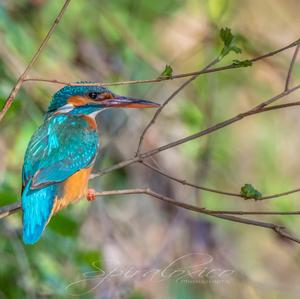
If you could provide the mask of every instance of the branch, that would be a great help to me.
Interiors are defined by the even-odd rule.
[[[289,88],[289,86],[291,78],[292,73],[299,50],[300,45],[299,43],[296,47],[291,61],[288,72],[285,84],[285,89],[283,90],[288,90]]]
[[[144,194],[176,206],[179,207],[196,212],[210,216],[234,222],[266,228],[271,229],[282,236],[293,241],[300,243],[298,239],[290,235],[283,230],[287,229],[283,226],[271,223],[259,221],[233,216],[231,215],[241,215],[245,214],[252,215],[299,215],[300,211],[292,212],[283,212],[261,211],[257,212],[243,211],[216,211],[198,207],[185,203],[176,201],[166,196],[157,193],[148,188],[144,188],[142,189],[133,189],[117,190],[97,192],[94,194],[97,196],[123,195],[136,194]],[[0,219],[12,214],[20,210],[21,206],[20,200],[19,202],[0,208]]]
[[[140,137],[136,153],[137,157],[140,152],[141,148],[144,138],[146,134],[150,128],[154,124],[156,120],[159,116],[162,111],[171,100],[182,90],[199,76],[199,74],[196,74],[182,84],[179,88],[174,91],[160,107],[156,112],[153,117],[143,131]],[[292,71],[298,52],[300,44],[297,44],[294,54],[291,61],[286,81],[286,83],[284,91],[288,91],[289,87],[289,83]],[[222,59],[218,58],[214,60],[201,70],[200,72],[209,70],[211,66],[215,65],[217,63]],[[269,103],[266,103],[266,105],[269,105]],[[259,109],[263,107],[257,107]]]
[[[196,79],[199,75],[200,74],[195,74],[197,75],[194,75],[186,81],[170,95],[155,113],[153,117],[143,131],[140,137],[137,148],[136,155],[137,157],[140,153],[141,147],[145,136],[148,131],[153,124],[154,124],[156,120],[159,116],[162,111],[173,98],[188,85]],[[210,69],[210,67],[214,65],[220,61],[220,60],[221,59],[217,58],[210,63],[201,70],[201,71],[205,71]]]
[[[71,0],[66,0],[58,15],[55,19],[47,34],[34,55],[24,71],[18,79],[15,85],[11,91],[2,108],[0,112],[0,121],[1,121],[8,110],[20,89],[23,83],[26,79],[26,77],[33,65],[40,55],[42,51],[45,47],[51,36],[59,23],[69,4]]]
[[[183,185],[189,186],[193,188],[213,193],[218,194],[245,199],[240,193],[236,193],[220,190],[215,189],[198,185],[188,182],[187,180],[172,176],[148,163],[141,159],[140,163],[152,170],[166,177]],[[300,192],[300,188],[296,188],[291,190],[280,193],[275,194],[261,197],[259,200],[262,201],[260,200],[272,199]],[[299,102],[289,103],[287,104],[277,105],[270,107],[264,108],[264,110],[259,112],[264,112],[282,108],[292,107],[293,106],[300,105],[300,100]]]
[[[253,220],[229,215],[218,215],[216,211],[212,211],[201,208],[196,207],[191,205],[176,201],[170,198],[157,193],[148,188],[144,189],[140,189],[118,190],[99,192],[95,194],[98,196],[116,195],[137,194],[145,194],[163,201],[176,206],[197,212],[218,218],[234,222],[266,228],[271,229],[279,235],[285,238],[300,244],[300,240],[293,236],[292,236],[286,232],[286,228],[283,226],[271,223]]]
[[[0,208],[0,219],[4,218],[13,214],[21,210],[21,201],[18,201],[18,202],[8,205],[1,207]]]
[[[290,89],[285,91],[284,91],[273,97],[263,102],[249,110],[243,113],[241,113],[231,118],[217,124],[206,129],[173,142],[167,144],[146,152],[139,155],[140,159],[143,159],[149,157],[166,150],[187,142],[201,137],[212,133],[216,131],[232,124],[243,119],[243,118],[259,113],[267,111],[272,109],[264,110],[264,108],[268,105],[289,94],[299,89],[300,88],[300,84]]]
[[[115,82],[106,82],[84,83],[75,83],[59,80],[54,79],[34,78],[28,78],[22,81],[48,82],[47,83],[66,85],[71,86],[85,85],[83,86],[112,86],[121,85],[138,84],[155,83],[177,79],[198,75],[197,76],[204,74],[211,73],[240,68],[244,66],[238,66],[232,63],[231,64],[216,68],[210,68],[210,69],[191,72],[174,75],[167,77],[156,78],[152,79],[138,80],[123,81]],[[300,40],[299,39],[281,48],[267,53],[249,60],[249,61],[253,63],[270,57],[286,50],[294,47],[299,44]]]
[[[172,180],[182,184],[182,185],[186,185],[191,187],[197,189],[213,193],[229,196],[238,197],[242,197],[239,193],[235,193],[227,192],[210,188],[202,186],[197,185],[189,182],[184,179],[181,179],[170,175],[153,166],[142,160],[141,163],[145,166],[154,171]]]
[[[300,88],[300,84],[293,88],[283,92],[275,96],[270,99],[265,101],[251,109],[243,113],[237,115],[233,117],[192,135],[186,137],[170,143],[163,146],[158,147],[152,150],[146,152],[127,160],[118,163],[110,167],[101,170],[91,175],[91,178],[93,178],[104,175],[118,169],[128,166],[137,162],[141,162],[145,159],[157,154],[158,153],[163,151],[174,147],[184,143],[201,137],[212,133],[218,130],[230,125],[235,122],[239,121],[246,117],[256,114],[272,110],[284,108],[292,106],[299,105],[299,103],[293,103],[274,106],[265,108],[265,106],[270,104],[275,101],[291,93]]]

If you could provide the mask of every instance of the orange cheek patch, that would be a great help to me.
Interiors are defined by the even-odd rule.
[[[69,98],[67,102],[69,103],[67,104],[71,104],[75,106],[79,106],[84,105],[88,103],[88,99],[86,97],[80,96],[73,96]]]

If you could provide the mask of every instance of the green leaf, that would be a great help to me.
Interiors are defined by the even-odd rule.
[[[241,196],[245,199],[251,199],[260,200],[262,196],[263,195],[250,184],[245,184],[245,185],[241,187],[241,191],[240,192]]]
[[[220,55],[220,59],[221,59],[231,52],[231,51],[236,53],[238,54],[242,52],[242,50],[238,47],[236,45],[236,37],[231,33],[231,29],[226,27],[227,28],[221,28],[220,33],[220,37],[224,44],[223,48]]]
[[[171,66],[170,65],[166,65],[165,68],[158,78],[159,79],[171,78],[173,73],[173,70]]]
[[[223,42],[225,47],[229,47],[231,44],[234,38],[234,37],[231,32],[231,29],[226,27],[227,28],[221,28],[220,32],[220,36]]]
[[[236,67],[247,67],[252,66],[252,62],[249,60],[242,60],[244,61],[237,60],[233,60],[233,66]]]

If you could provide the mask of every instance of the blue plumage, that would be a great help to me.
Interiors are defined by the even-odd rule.
[[[98,149],[98,135],[95,129],[89,128],[88,122],[83,118],[79,116],[66,114],[57,114],[48,118],[32,137],[25,155],[23,170],[23,188],[22,198],[23,220],[23,241],[30,244],[36,242],[39,238],[50,217],[54,201],[55,196],[58,192],[61,183],[79,170],[90,166],[94,160]]]
[[[34,190],[30,190],[30,181],[23,191],[22,198],[23,220],[23,242],[26,244],[33,244],[38,241],[50,217],[52,210],[55,196],[58,186],[56,185],[51,185],[47,187],[40,189]]]

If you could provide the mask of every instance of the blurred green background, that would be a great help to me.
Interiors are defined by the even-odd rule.
[[[21,214],[11,216],[0,221],[0,298],[128,298],[132,299],[165,298],[187,299],[194,298],[299,298],[300,247],[287,241],[264,229],[218,220],[172,207],[142,195],[101,198],[91,204],[84,200],[53,217],[41,240],[35,246],[24,246],[20,238]],[[219,35],[220,28],[229,27],[238,36],[242,54],[230,53],[219,65],[231,63],[233,59],[246,59],[281,47],[299,38],[299,0],[257,0],[160,0],[145,1],[123,0],[117,1],[73,0],[46,48],[28,76],[69,81],[87,80],[107,82],[142,79],[157,77],[168,63],[176,73],[198,70],[218,56],[222,47]],[[299,107],[256,115],[208,136],[185,144],[155,156],[151,162],[175,176],[181,177],[195,183],[238,193],[242,184],[251,183],[266,195],[287,190],[299,186],[300,176],[299,151],[300,145],[299,130],[300,126]],[[270,59],[259,62],[251,67],[210,74],[200,77],[176,97],[147,135],[144,150],[148,150],[193,133],[248,109],[282,90],[293,50],[290,49]],[[17,78],[24,69],[46,33],[64,1],[30,0],[1,0],[0,5],[0,98],[1,106]],[[0,204],[4,205],[20,198],[21,172],[23,157],[29,138],[40,123],[53,93],[62,86],[32,81],[25,83],[1,124],[0,149]],[[214,209],[271,209],[281,211],[299,209],[299,194],[258,203],[201,192],[172,182],[139,165],[132,165],[92,181],[91,185],[97,190],[143,187],[149,186],[155,191],[184,201]],[[140,133],[152,116],[154,111],[120,111],[103,113],[99,120],[102,136],[102,148],[95,170],[129,158],[135,153]],[[158,83],[121,86],[112,88],[116,92],[163,102],[179,85],[182,79]],[[153,278],[142,274],[155,269],[163,269],[177,259],[172,271],[187,269],[227,269],[234,273],[226,278],[200,275],[201,281],[194,282],[190,276],[185,282],[177,279],[177,272],[160,281],[162,271]],[[299,235],[300,222],[297,216],[268,216],[260,219],[285,224],[290,230]],[[295,63],[294,82],[300,77],[299,63]],[[298,92],[281,101],[299,100]],[[130,278],[129,269],[139,273]],[[104,271],[111,274],[103,281]],[[206,265],[207,255],[213,259]],[[188,258],[180,258],[197,252]]]

